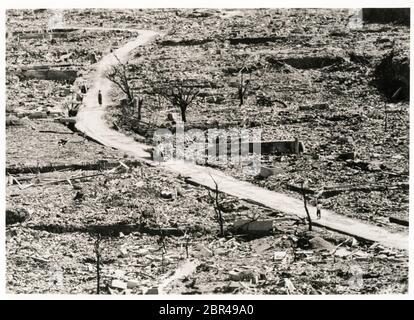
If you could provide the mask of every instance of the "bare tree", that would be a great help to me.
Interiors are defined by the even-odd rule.
[[[243,75],[243,71],[248,69],[245,67],[244,67],[239,71],[240,75],[240,81],[238,89],[238,95],[240,102],[239,106],[241,106],[244,104],[244,100],[247,93],[248,88],[250,84],[250,79],[244,81]]]
[[[96,292],[99,296],[100,292],[100,283],[101,277],[100,273],[101,267],[101,247],[100,247],[102,240],[102,238],[100,234],[98,234],[94,244],[94,250],[96,261],[96,274],[97,286],[97,290]]]
[[[128,102],[130,104],[132,104],[134,100],[134,96],[133,91],[130,85],[131,80],[128,76],[128,63],[122,63],[116,55],[114,55],[118,62],[117,64],[110,67],[105,74],[105,77],[113,83],[117,85],[120,90],[127,96]]]
[[[164,265],[165,255],[167,252],[167,241],[166,236],[163,231],[160,225],[159,228],[159,238],[157,241],[157,242],[159,245],[159,249],[161,252],[161,271],[164,272]]]
[[[312,222],[310,214],[307,207],[307,200],[306,193],[307,182],[305,181],[301,183],[301,190],[303,198],[305,211],[306,211],[308,221],[308,225],[309,231],[312,231]]]
[[[141,120],[142,117],[141,116],[143,102],[143,98],[141,97],[139,97],[136,101],[138,114],[137,115],[138,120]]]
[[[179,108],[181,113],[181,117],[183,122],[187,122],[186,116],[186,112],[188,108],[196,99],[200,92],[200,84],[198,84],[196,80],[190,79],[182,79],[180,80],[173,80],[159,84],[155,86],[154,91],[168,101],[174,106]]]
[[[184,237],[185,243],[185,247],[186,257],[188,260],[189,256],[189,248],[190,236],[186,233],[188,232],[185,232]]]
[[[209,196],[213,201],[215,213],[215,219],[218,223],[220,228],[220,236],[224,237],[224,220],[222,214],[219,198],[219,190],[218,185],[215,179],[210,175],[214,183],[215,187],[214,191],[214,195],[215,196],[211,195],[209,188],[208,191]]]

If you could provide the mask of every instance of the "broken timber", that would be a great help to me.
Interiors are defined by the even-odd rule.
[[[401,219],[394,217],[389,217],[389,221],[393,223],[395,223],[400,225],[407,226],[408,228],[409,224],[409,221],[407,220]]]
[[[28,225],[31,229],[47,231],[53,233],[66,233],[81,232],[93,234],[99,234],[103,236],[118,236],[121,232],[124,234],[129,234],[133,232],[137,232],[144,233],[151,235],[178,236],[183,236],[185,233],[185,231],[178,228],[162,227],[163,228],[155,227],[149,227],[143,226],[139,224],[113,224],[91,225],[70,225],[48,224],[40,224],[36,225]]]
[[[43,173],[56,171],[69,170],[86,170],[93,171],[98,170],[111,169],[116,167],[120,165],[119,161],[115,162],[100,161],[91,163],[67,164],[50,165],[42,166],[18,167],[10,167],[6,168],[6,174],[15,174],[38,173]],[[142,165],[140,161],[126,161],[125,163],[127,166],[134,167]]]

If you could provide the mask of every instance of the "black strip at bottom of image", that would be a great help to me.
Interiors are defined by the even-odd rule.
[[[405,300],[127,300],[88,300],[67,300],[15,301],[2,301],[2,307],[10,307],[14,309],[21,305],[27,308],[20,308],[19,311],[28,311],[33,317],[33,312],[37,312],[43,316],[51,315],[55,316],[56,314],[51,307],[55,304],[57,310],[65,310],[65,315],[100,316],[119,317],[131,315],[140,319],[260,319],[274,319],[286,315],[294,317],[316,315],[321,318],[330,319],[339,315],[343,317],[367,317],[372,318],[376,316],[393,317],[402,316],[412,305],[412,301]],[[66,307],[77,304],[81,308]]]

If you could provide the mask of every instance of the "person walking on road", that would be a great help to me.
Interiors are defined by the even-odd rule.
[[[316,212],[317,218],[318,220],[321,219],[321,210],[322,206],[318,198],[316,201],[316,207],[317,211]]]
[[[102,105],[102,94],[100,90],[98,92],[98,102],[101,107]]]

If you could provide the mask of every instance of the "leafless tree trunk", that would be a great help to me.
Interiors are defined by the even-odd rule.
[[[184,237],[185,241],[185,245],[186,257],[188,260],[189,256],[189,252],[188,247],[189,249],[189,244],[190,238],[188,234],[186,233]]]
[[[165,254],[167,253],[166,246],[166,237],[161,227],[162,226],[159,226],[160,234],[160,236],[158,240],[157,241],[160,247],[159,250],[161,250],[161,271],[164,272],[164,264]]]
[[[220,230],[220,234],[223,238],[224,236],[224,221],[219,201],[219,190],[218,185],[214,178],[210,175],[215,185],[215,189],[214,190],[215,194],[214,197],[210,194],[210,190],[208,190],[209,195],[210,197],[214,202],[215,218],[218,223],[219,223]]]
[[[105,77],[113,83],[117,85],[120,90],[127,96],[129,104],[132,104],[134,100],[134,95],[132,90],[130,86],[130,79],[128,76],[128,70],[127,63],[122,63],[116,55],[114,55],[118,62],[118,64],[113,66],[105,73]]]
[[[248,87],[250,83],[250,80],[243,81],[243,71],[245,68],[244,66],[240,71],[240,81],[238,89],[238,95],[240,102],[239,106],[242,106],[244,103],[244,99],[246,95]]]
[[[305,184],[303,181],[301,185],[302,187],[302,193],[304,202],[304,206],[307,216],[309,228],[309,231],[312,231],[312,222],[310,214],[307,207],[307,200],[306,195]]]
[[[98,234],[96,240],[95,239],[94,249],[96,260],[96,275],[97,285],[97,289],[96,291],[99,296],[100,292],[100,282],[101,278],[100,273],[101,265],[100,267],[101,259],[101,250],[100,246],[101,244],[102,238],[100,234]]]
[[[142,116],[141,115],[143,102],[143,98],[139,97],[138,100],[138,120],[141,120]]]

